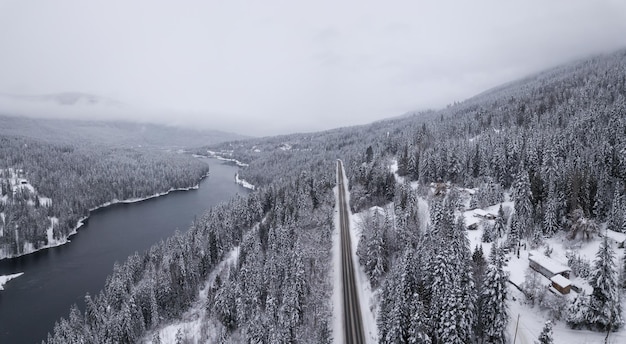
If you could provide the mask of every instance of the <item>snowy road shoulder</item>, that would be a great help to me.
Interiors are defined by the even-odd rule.
[[[4,285],[11,280],[15,278],[19,277],[24,274],[23,271],[22,273],[18,273],[9,275],[4,275],[0,276],[0,291],[3,290],[4,290]]]

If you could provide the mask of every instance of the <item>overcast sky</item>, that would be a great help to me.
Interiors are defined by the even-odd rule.
[[[441,1],[289,1],[93,0],[0,0],[0,93],[19,94],[41,94],[72,91],[106,96],[142,109],[150,109],[153,121],[187,123],[253,135],[263,135],[316,130],[365,123],[415,110],[441,107],[454,101],[462,100],[494,86],[573,59],[626,47],[626,0]]]

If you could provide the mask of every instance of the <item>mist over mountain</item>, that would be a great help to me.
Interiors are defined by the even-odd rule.
[[[203,126],[196,126],[190,121],[178,122],[174,120],[164,121],[154,117],[151,112],[137,109],[130,105],[114,99],[91,94],[76,92],[39,95],[22,95],[0,94],[0,134],[22,136],[57,143],[91,143],[121,146],[185,147],[197,146],[244,138],[247,136],[210,129]]]

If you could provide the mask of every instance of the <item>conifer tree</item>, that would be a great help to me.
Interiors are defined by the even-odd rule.
[[[553,342],[552,323],[551,321],[547,321],[544,325],[544,326],[541,333],[540,334],[538,339],[537,344],[552,344]]]
[[[507,274],[503,269],[503,260],[501,255],[496,250],[494,263],[490,265],[486,274],[481,295],[481,312],[480,316],[483,329],[483,334],[485,341],[491,343],[502,344],[506,342],[505,330],[508,323],[508,315],[506,302],[507,296]]]
[[[605,234],[597,254],[593,272],[590,281],[593,291],[590,297],[588,320],[590,325],[601,331],[615,331],[623,325],[622,312],[618,284],[618,276],[614,260],[615,255]]]
[[[589,318],[588,314],[589,306],[589,297],[583,292],[578,295],[574,301],[569,307],[566,322],[568,326],[574,329],[579,329],[584,326],[588,325],[587,319]]]

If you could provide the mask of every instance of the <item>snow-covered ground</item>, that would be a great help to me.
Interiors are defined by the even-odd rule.
[[[405,178],[397,174],[398,168],[398,164],[397,160],[392,160],[390,166],[389,165],[390,173],[391,171],[394,175],[396,182],[400,184],[404,184],[405,180]],[[417,189],[417,188],[419,184],[417,181],[413,181],[409,184],[413,189]]]
[[[9,281],[22,275],[23,275],[23,271],[22,273],[18,273],[9,275],[0,275],[0,291],[3,290],[4,290],[4,285]]]

